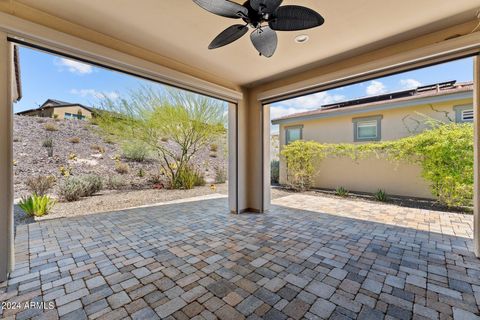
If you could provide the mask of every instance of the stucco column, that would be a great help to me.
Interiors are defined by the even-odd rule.
[[[474,247],[475,255],[480,258],[480,189],[480,119],[480,56],[476,55],[474,59],[474,93],[473,97],[474,119],[474,235],[473,233],[474,241]]]
[[[237,105],[230,103],[228,105],[228,197],[229,209],[231,213],[238,213],[238,208],[237,177],[238,166],[237,149],[237,142],[238,138],[237,129]]]
[[[270,105],[263,105],[262,108],[262,124],[261,122],[263,133],[263,183],[262,187],[263,191],[263,205],[264,211],[268,211],[270,209],[271,199],[271,141],[271,132],[270,109]]]
[[[7,41],[7,37],[5,33],[0,32],[0,282],[6,280],[9,272],[13,270],[14,262],[13,239],[13,167],[13,151],[12,134],[13,130],[12,119],[12,83],[13,75],[13,46]]]
[[[237,122],[238,128],[237,147],[238,165],[237,169],[238,187],[238,212],[263,212],[269,209],[270,201],[270,186],[269,169],[267,170],[269,162],[269,126],[269,116],[268,107],[264,107],[257,99],[256,95],[249,90],[243,89],[243,100],[239,102],[237,112]]]

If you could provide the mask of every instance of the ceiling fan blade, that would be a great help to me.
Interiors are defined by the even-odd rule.
[[[274,30],[283,31],[292,31],[308,29],[316,27],[322,25],[325,21],[323,17],[318,13],[312,9],[300,6],[290,5],[286,5],[278,8],[274,15],[274,17],[269,23],[270,28]]]
[[[251,34],[251,40],[254,46],[260,54],[266,57],[272,57],[275,52],[277,47],[278,41],[277,35],[275,31],[268,27],[262,27],[264,28],[254,30]]]
[[[194,0],[192,1],[201,7],[206,10],[217,15],[229,18],[239,18],[243,17],[248,16],[248,9],[241,5],[228,0]]]
[[[220,33],[210,44],[208,48],[211,49],[215,49],[224,46],[233,42],[237,40],[247,33],[248,29],[248,27],[244,25],[237,24],[229,27]]]
[[[253,9],[259,12],[271,14],[274,13],[284,0],[250,0],[250,4]]]

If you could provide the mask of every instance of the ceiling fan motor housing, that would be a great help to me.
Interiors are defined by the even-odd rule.
[[[243,37],[247,33],[249,25],[253,30],[250,35],[251,42],[261,56],[272,57],[276,50],[278,42],[276,31],[295,31],[308,29],[318,27],[324,23],[323,17],[315,11],[309,8],[293,5],[289,5],[281,6],[283,0],[248,0],[242,5],[230,0],[193,0],[197,5],[210,12],[223,17],[235,19],[242,19],[246,24],[236,24],[227,28],[218,35],[209,45],[209,49],[214,49],[222,47],[231,43]]]

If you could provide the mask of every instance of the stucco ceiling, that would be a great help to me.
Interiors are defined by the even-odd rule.
[[[477,0],[383,0],[284,0],[284,4],[294,4],[308,6],[320,12],[327,21],[322,27],[301,32],[279,32],[279,46],[273,58],[260,57],[246,36],[231,45],[215,50],[207,50],[208,44],[220,31],[233,24],[236,20],[219,17],[202,10],[190,0],[143,0],[139,1],[123,0],[17,0],[24,4],[124,41],[150,50],[188,65],[191,65],[243,85],[261,82],[309,65],[315,65],[334,60],[337,56],[354,55],[365,50],[378,48],[409,37],[416,36],[473,19],[480,4]],[[300,34],[309,34],[310,42],[303,44],[294,43],[294,37]]]

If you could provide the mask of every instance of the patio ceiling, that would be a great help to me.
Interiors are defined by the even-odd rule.
[[[274,57],[270,59],[258,56],[247,36],[233,44],[213,51],[207,49],[209,42],[222,30],[236,21],[212,15],[201,9],[190,0],[173,1],[161,0],[143,0],[139,6],[137,1],[121,0],[41,0],[17,0],[17,2],[134,45],[144,48],[184,64],[196,67],[239,85],[251,86],[311,67],[333,62],[341,56],[342,59],[464,22],[474,20],[479,0],[424,0],[420,1],[412,0],[399,1],[389,0],[347,0],[327,1],[305,0],[285,0],[283,4],[296,4],[310,7],[321,13],[326,19],[325,25],[319,28],[302,32],[284,32],[279,34],[279,47]],[[305,33],[311,37],[307,44],[296,44],[294,40],[295,36]],[[235,0],[241,4],[242,0]]]

